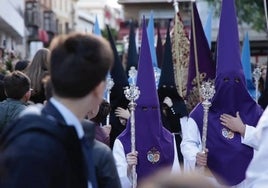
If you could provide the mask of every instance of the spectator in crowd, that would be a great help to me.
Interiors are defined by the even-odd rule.
[[[3,81],[4,91],[7,97],[7,99],[1,102],[0,105],[0,132],[2,132],[3,128],[12,121],[16,119],[22,111],[26,108],[28,100],[30,99],[31,93],[30,84],[30,80],[27,75],[19,71],[15,71],[13,72],[8,74],[4,77]]]
[[[111,110],[110,104],[105,100],[103,100],[99,107],[99,109],[97,115],[91,119],[95,124],[95,136],[96,140],[97,140],[107,145],[108,146],[110,146],[110,141],[109,136],[111,128],[111,126],[109,125],[104,125],[103,127],[102,123],[106,121],[106,118],[109,114]]]
[[[18,61],[15,65],[14,70],[17,70],[23,72],[25,71],[30,63],[28,60],[22,60]]]
[[[114,158],[111,150],[109,146],[105,143],[101,142],[96,139],[95,138],[95,133],[96,127],[95,123],[88,120],[83,120],[85,121],[82,121],[83,128],[85,132],[85,136],[89,143],[91,143],[93,148],[92,149],[93,159],[95,170],[97,183],[99,188],[108,188],[112,187],[117,188],[121,188],[121,184],[119,178],[115,164]],[[93,117],[88,117],[91,118]],[[91,162],[93,161],[88,161]]]
[[[44,48],[40,49],[39,49],[34,56],[33,59],[28,67],[25,72],[29,77],[32,82],[32,89],[33,89],[31,98],[29,99],[33,102],[36,103],[43,103],[45,99],[44,89],[43,85],[42,80],[48,73],[48,67],[50,51],[51,50]]]

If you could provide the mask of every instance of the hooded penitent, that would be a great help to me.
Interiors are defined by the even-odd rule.
[[[138,160],[137,171],[138,181],[141,179],[146,177],[162,167],[167,167],[172,165],[174,160],[174,143],[172,134],[163,127],[160,117],[160,113],[159,104],[158,98],[156,90],[153,68],[147,34],[145,20],[143,20],[143,26],[142,41],[139,60],[137,80],[137,85],[140,91],[140,95],[136,102],[137,104],[135,111],[136,142],[136,149],[138,152]],[[131,143],[130,124],[129,121],[126,128],[124,131],[118,138],[122,143],[126,154],[131,152]]]
[[[162,122],[167,129],[172,133],[176,133],[175,136],[178,155],[179,160],[182,164],[183,160],[183,157],[180,151],[180,144],[182,139],[180,135],[181,129],[180,118],[188,115],[187,109],[183,99],[178,93],[176,87],[174,73],[172,55],[171,41],[170,38],[169,25],[167,29],[166,38],[164,56],[161,74],[158,89],[158,93],[160,105]],[[164,101],[166,97],[170,98],[173,104],[170,108]]]
[[[111,110],[110,117],[110,122],[112,126],[111,132],[110,135],[110,145],[112,149],[114,141],[119,134],[125,129],[125,125],[122,125],[119,120],[119,118],[115,116],[114,112],[117,107],[121,107],[126,109],[129,102],[126,98],[124,94],[124,89],[128,84],[127,77],[125,73],[116,49],[115,44],[110,31],[109,27],[107,26],[109,41],[113,50],[114,58],[114,62],[113,66],[111,70],[111,76],[114,82],[114,86],[111,90],[110,97]]]
[[[158,89],[158,93],[160,104],[162,104],[165,98],[165,97],[169,97],[172,100],[174,112],[178,118],[183,117],[188,115],[187,109],[183,99],[178,93],[177,89],[176,88],[174,72],[172,56],[171,40],[170,38],[169,25],[168,27],[166,37],[165,48],[163,62]],[[178,125],[176,125],[176,131],[174,126],[173,131],[172,131],[172,127],[171,130],[172,132],[180,132],[180,128],[178,120]]]
[[[237,185],[245,179],[245,173],[249,163],[253,156],[253,148],[250,147],[241,143],[241,135],[238,133],[234,133],[225,127],[220,122],[220,115],[226,113],[235,116],[238,111],[244,124],[252,126],[256,126],[259,119],[263,111],[250,96],[246,88],[245,78],[242,67],[240,55],[240,50],[238,32],[234,0],[223,0],[220,21],[218,40],[218,55],[216,73],[215,88],[216,92],[212,100],[212,105],[209,110],[208,118],[207,147],[209,151],[208,154],[208,167],[219,181],[230,186]],[[192,112],[190,115],[197,123],[200,132],[202,135],[203,119],[203,108],[200,103]]]

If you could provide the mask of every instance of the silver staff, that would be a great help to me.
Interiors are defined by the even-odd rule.
[[[202,136],[202,151],[205,152],[206,146],[207,135],[208,119],[208,112],[211,105],[211,102],[209,100],[214,96],[215,92],[215,88],[212,82],[211,81],[207,81],[207,82],[202,83],[200,90],[200,93],[204,101],[203,100],[202,105],[204,109],[203,125]]]
[[[136,80],[137,72],[135,68],[134,67],[130,67],[132,68],[129,71],[129,76],[131,80],[130,85],[130,86],[125,89],[124,93],[126,97],[130,102],[128,106],[130,111],[130,115],[131,131],[131,152],[135,152],[136,151],[135,142],[135,109],[136,105],[135,101],[139,98],[140,92],[140,91],[136,85]],[[132,188],[136,188],[137,184],[137,180],[136,167],[137,166],[133,165],[131,171],[132,169],[132,178],[133,182],[132,184]]]
[[[106,92],[107,96],[106,97],[107,102],[110,103],[110,94],[111,90],[114,85],[114,83],[113,79],[112,79],[110,74],[109,74],[106,79]],[[110,123],[110,114],[108,114],[106,118],[106,125],[109,125]]]
[[[261,76],[261,69],[258,67],[254,69],[253,74],[255,85],[255,99],[257,103],[258,101],[258,86],[259,80]]]

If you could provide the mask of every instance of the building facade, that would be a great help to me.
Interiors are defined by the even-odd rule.
[[[79,32],[83,32],[87,33],[93,31],[93,27],[94,25],[95,19],[94,15],[91,14],[84,10],[82,10],[78,8],[76,9],[77,11],[77,15],[76,20],[75,31]]]
[[[48,47],[53,37],[59,34],[66,34],[72,31],[74,31],[76,22],[75,21],[76,15],[75,6],[76,0],[25,0],[25,24],[28,31],[26,37],[27,45],[27,52],[26,56],[31,59],[37,50],[43,47]]]
[[[162,35],[164,35],[166,26],[168,20],[174,18],[174,8],[172,5],[175,0],[118,0],[118,3],[122,5],[125,13],[125,20],[135,20],[139,22],[139,24],[143,16],[148,19],[151,11],[153,11],[155,24],[159,24]],[[239,34],[241,43],[243,42],[243,38],[246,32],[248,32],[250,41],[251,51],[251,55],[252,63],[257,64],[263,64],[267,62],[268,48],[267,33],[263,32],[258,32],[254,30],[248,25],[244,24],[239,25]],[[179,8],[180,14],[184,24],[186,30],[190,31],[191,19],[191,1],[187,0],[176,0],[179,4]],[[210,10],[207,1],[201,0],[197,2],[197,7],[203,24],[205,24],[207,18]],[[212,42],[212,50],[214,50],[218,33],[219,25],[219,16],[214,15],[212,21],[212,30],[211,34]],[[128,27],[123,24],[122,23],[123,27],[119,30],[119,38],[123,40],[124,36],[127,36],[129,31]]]
[[[24,41],[26,31],[24,23],[24,0],[14,0],[10,1],[6,0],[1,0],[0,3],[0,47],[6,50],[7,51],[13,50],[18,52],[20,56],[24,56],[25,52],[23,48],[23,47],[25,43],[25,39]]]
[[[94,24],[95,22],[95,18],[97,17],[100,29],[103,30],[105,29],[105,25],[108,24],[110,28],[117,30],[119,29],[119,23],[122,19],[123,20],[122,10],[119,8],[113,7],[109,5],[109,0],[79,0],[77,3],[77,10],[81,12],[87,13],[89,16],[94,17]],[[89,31],[90,32],[93,30]]]
[[[75,23],[76,15],[76,5],[77,0],[54,0],[52,1],[50,0],[52,4],[52,11],[55,13],[56,17],[56,25],[57,33],[60,34],[65,34],[74,31],[75,29],[76,21]]]
[[[165,39],[166,35],[166,31],[167,27],[171,20],[175,20],[174,19],[176,13],[175,10],[175,6],[179,8],[180,15],[183,22],[186,33],[190,33],[191,10],[190,5],[191,0],[184,0],[180,1],[179,6],[180,7],[176,6],[172,0],[169,1],[165,0],[118,0],[118,3],[122,5],[124,12],[125,22],[121,23],[118,38],[124,44],[125,48],[128,46],[129,24],[130,20],[137,24],[135,26],[141,28],[141,22],[144,15],[147,22],[150,17],[151,13],[153,13],[155,28],[159,27],[161,38]],[[139,36],[137,40],[138,47],[140,44],[141,36],[141,31],[139,31]],[[173,23],[171,21],[171,26]],[[155,32],[156,35],[156,29]]]

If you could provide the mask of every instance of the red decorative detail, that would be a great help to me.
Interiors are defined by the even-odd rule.
[[[39,29],[38,34],[39,40],[45,43],[47,43],[49,41],[49,37],[46,31],[42,29]]]
[[[110,20],[112,16],[110,11],[108,7],[106,5],[104,10],[105,12],[105,18],[108,20]]]

